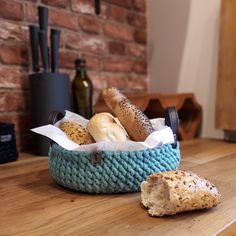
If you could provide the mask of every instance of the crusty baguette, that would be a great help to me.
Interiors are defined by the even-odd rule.
[[[118,89],[114,88],[107,88],[102,91],[102,93],[103,97],[106,103],[111,110],[119,120],[120,122],[124,127],[131,139],[135,141],[143,141],[147,138],[149,134],[153,132],[154,130],[150,122],[150,121],[144,113],[127,99]]]
[[[88,131],[88,130],[78,123],[66,121],[64,121],[59,124],[59,128],[63,131],[64,131],[68,138],[76,143],[80,145],[84,145],[93,143],[95,142],[94,140]]]
[[[111,115],[112,114],[106,112],[102,112],[95,115],[90,119],[87,125],[87,128],[89,132],[92,136],[96,142],[105,141],[125,141],[130,140],[126,132],[122,126],[118,121],[116,121],[115,117]]]
[[[149,208],[148,213],[153,216],[173,215],[179,212],[188,211],[198,209],[206,209],[211,208],[215,206],[219,203],[220,195],[217,189],[213,184],[194,173],[189,171],[182,171],[179,170],[175,171],[169,171],[155,174],[151,175],[146,179],[148,180],[141,183],[141,201],[145,207]]]

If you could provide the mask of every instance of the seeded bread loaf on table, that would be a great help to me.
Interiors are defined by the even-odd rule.
[[[102,91],[102,94],[105,101],[108,106],[115,115],[119,120],[122,125],[123,125],[129,136],[132,140],[137,141],[145,141],[145,140],[154,130],[149,119],[148,118],[142,111],[133,104],[117,89],[112,87],[113,88],[107,88]]]
[[[148,211],[150,215],[154,216],[173,215],[179,212],[188,211],[199,209],[207,209],[211,208],[215,206],[219,203],[220,195],[219,191],[213,184],[194,173],[189,171],[184,171],[179,170],[175,171],[170,171],[152,174],[146,179],[148,180],[141,183],[141,201],[144,206],[149,209]]]

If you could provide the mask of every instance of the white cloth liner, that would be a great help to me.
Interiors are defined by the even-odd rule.
[[[40,134],[49,138],[67,150],[80,151],[126,151],[143,150],[147,148],[152,148],[159,147],[165,144],[169,144],[174,142],[174,136],[171,128],[164,125],[164,118],[158,118],[150,120],[153,127],[156,130],[148,136],[144,142],[127,141],[123,142],[119,141],[113,142],[101,142],[85,145],[79,145],[67,138],[66,134],[58,127],[61,121],[67,121],[78,122],[86,127],[88,120],[79,115],[69,111],[66,111],[64,118],[59,121],[54,125],[46,125],[31,129],[34,132]]]

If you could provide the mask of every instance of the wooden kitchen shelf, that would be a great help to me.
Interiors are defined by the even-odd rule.
[[[173,106],[177,109],[180,121],[179,131],[179,135],[178,140],[188,140],[197,137],[201,126],[202,120],[202,108],[196,100],[195,95],[191,93],[165,94],[152,93],[148,94],[125,95],[138,107],[151,119],[153,118],[164,117],[165,111],[167,107]],[[102,112],[110,112],[110,111],[102,97],[100,96],[97,102],[94,107],[95,113]]]

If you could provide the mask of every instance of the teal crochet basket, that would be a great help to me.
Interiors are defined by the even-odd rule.
[[[159,172],[178,169],[180,161],[179,143],[175,149],[170,145],[165,145],[159,148],[149,149],[138,151],[108,151],[91,153],[87,152],[69,151],[56,144],[53,144],[49,152],[49,167],[52,175],[56,182],[68,188],[83,192],[94,193],[110,193],[133,192],[140,191],[140,183],[147,178],[147,176],[156,172]]]
[[[179,144],[177,141],[175,145],[168,144],[152,149],[148,149],[137,151],[111,151],[89,152],[69,151],[56,144],[52,144],[49,151],[49,169],[56,182],[65,187],[82,192],[93,193],[111,193],[136,192],[140,191],[140,183],[146,179],[148,175],[158,172],[173,170],[178,168],[180,161],[180,153]]]

